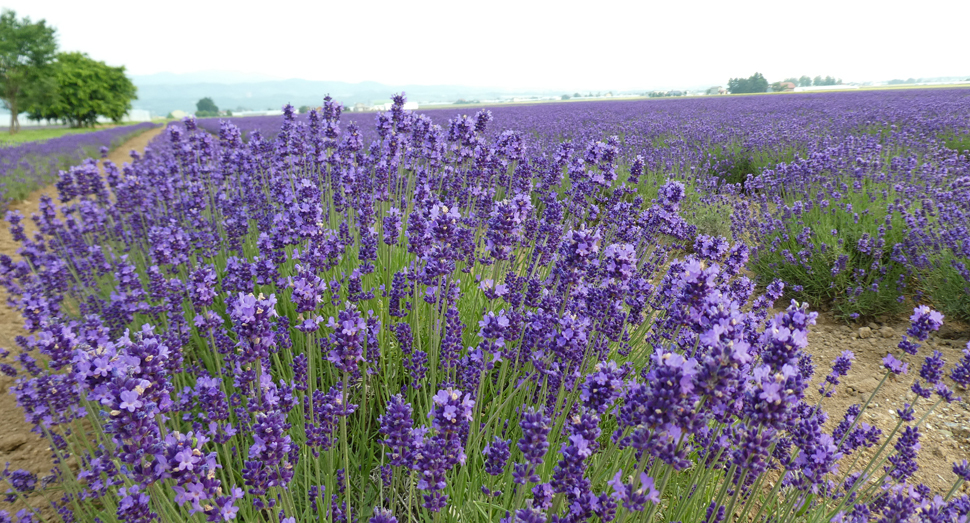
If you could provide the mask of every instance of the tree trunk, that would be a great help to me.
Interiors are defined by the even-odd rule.
[[[10,110],[10,123],[9,134],[14,134],[19,131],[20,127],[18,117],[18,111],[16,102],[15,98],[10,97],[12,98],[8,103]]]

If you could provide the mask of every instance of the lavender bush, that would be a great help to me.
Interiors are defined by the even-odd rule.
[[[492,133],[494,113],[455,117],[445,126],[403,109],[403,95],[388,114],[378,115],[372,143],[357,125],[341,126],[341,106],[330,99],[302,123],[289,106],[272,140],[223,122],[216,139],[191,120],[169,127],[122,176],[116,165],[87,163],[60,174],[59,204],[45,198],[35,219],[41,235],[27,239],[19,214],[8,214],[23,260],[0,259],[1,277],[31,334],[18,340],[16,395],[35,431],[49,438],[58,467],[40,481],[22,471],[5,472],[10,497],[39,506],[50,502],[64,521],[505,521],[509,522],[638,521],[956,521],[970,513],[970,498],[954,496],[970,465],[956,463],[957,485],[941,494],[912,483],[921,422],[906,408],[888,436],[860,421],[870,402],[852,407],[832,433],[822,430],[828,414],[805,398],[809,386],[832,395],[853,362],[851,352],[834,362],[832,372],[814,384],[815,365],[805,350],[815,314],[796,301],[776,315],[768,312],[786,286],[772,281],[760,295],[745,272],[751,256],[749,214],[738,210],[736,240],[700,234],[680,209],[705,186],[729,203],[741,192],[688,163],[664,178],[665,164],[629,152],[634,135],[584,138],[549,146],[517,129]],[[944,380],[970,385],[970,350],[949,372],[936,352],[923,361],[911,404],[957,401]],[[943,316],[920,306],[897,355],[887,355],[885,380],[904,373]],[[877,447],[873,458],[859,459],[863,447]]]
[[[0,148],[0,208],[5,208],[10,202],[22,199],[32,191],[57,179],[57,172],[79,163],[82,159],[95,156],[101,147],[114,148],[133,136],[155,126],[149,122],[134,125],[117,127],[81,134],[71,134],[39,142],[29,142]]]

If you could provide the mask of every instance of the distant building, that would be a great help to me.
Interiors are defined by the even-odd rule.
[[[826,86],[810,86],[798,87],[794,88],[795,93],[796,92],[823,91],[828,90],[841,90],[858,89],[858,86],[854,85],[828,85]]]
[[[175,110],[170,113],[173,118],[181,120],[182,119],[187,116],[188,116],[188,113],[184,111],[180,110]]]
[[[796,86],[793,82],[781,82],[780,87],[781,85],[782,91],[790,91],[795,90]]]
[[[706,94],[709,95],[715,95],[726,94],[726,90],[723,87],[719,86],[714,86],[707,89]]]
[[[390,111],[393,105],[393,101],[380,101],[373,104],[372,110],[381,111]],[[419,106],[417,102],[407,101],[403,106],[403,110],[417,110]]]
[[[233,114],[234,117],[261,116],[279,116],[284,114],[282,110],[269,110],[259,111],[252,110],[248,111],[234,111]]]
[[[150,111],[142,109],[133,109],[129,111],[123,121],[134,122],[146,122],[151,120],[151,115]]]

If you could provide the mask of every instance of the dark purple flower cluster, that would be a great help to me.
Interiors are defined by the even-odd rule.
[[[855,356],[851,351],[844,351],[841,355],[833,361],[832,371],[825,379],[825,384],[819,389],[819,393],[827,397],[831,397],[834,393],[836,388],[840,383],[839,378],[843,377],[848,374]]]
[[[543,464],[545,455],[549,445],[547,437],[550,430],[551,419],[541,412],[531,408],[528,412],[524,413],[520,422],[522,437],[517,441],[517,446],[523,455],[524,463],[516,463],[513,475],[517,484],[523,485],[529,482],[535,483],[540,481],[540,477],[536,473],[536,466]]]
[[[942,325],[943,315],[935,311],[926,306],[920,306],[915,309],[913,314],[910,318],[911,324],[905,333],[919,341],[925,341],[930,333],[939,329]],[[919,349],[919,344],[909,340],[906,335],[903,338],[898,347],[908,354],[915,355]]]

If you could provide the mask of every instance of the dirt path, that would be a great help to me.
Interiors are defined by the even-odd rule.
[[[30,432],[31,427],[25,420],[24,414],[16,404],[15,396],[6,392],[14,385],[14,378],[0,374],[0,466],[8,462],[10,470],[25,469],[42,477],[48,475],[53,466],[47,441],[39,436]],[[22,327],[23,323],[19,312],[7,305],[7,295],[5,289],[0,289],[0,346],[10,351],[11,355],[4,361],[18,367],[12,360],[17,353],[15,337],[26,334]],[[127,141],[108,155],[108,159],[120,167],[123,163],[132,161],[130,151],[135,150],[141,153],[150,140],[165,130],[162,126],[143,133]],[[56,189],[52,185],[33,192],[27,199],[9,206],[11,211],[19,210],[25,217],[24,223],[29,237],[34,229],[30,216],[38,211],[40,197],[46,193],[56,199]],[[17,251],[19,244],[12,239],[7,223],[3,221],[0,231],[0,253],[18,259]],[[0,500],[0,509],[18,509],[23,507],[18,504],[11,506]],[[0,494],[6,491],[6,484],[0,485]]]
[[[846,326],[823,314],[819,316],[819,324],[810,329],[807,352],[812,355],[816,366],[816,381],[822,380],[831,371],[831,362],[847,349],[853,351],[855,359],[852,369],[842,381],[835,396],[822,400],[822,405],[830,416],[827,428],[831,429],[840,422],[849,405],[863,403],[877,387],[885,371],[880,360],[889,352],[910,363],[908,374],[886,381],[871,403],[862,421],[883,430],[883,438],[891,432],[899,420],[896,410],[917,398],[910,388],[918,375],[924,359],[935,351],[941,351],[947,363],[947,375],[960,358],[970,336],[970,329],[960,323],[946,320],[940,332],[932,334],[921,346],[916,356],[902,355],[897,346],[909,325],[903,318],[887,323]],[[937,492],[947,492],[956,479],[951,464],[970,457],[970,391],[956,389],[955,395],[962,396],[964,401],[938,405],[920,427],[920,448],[917,460],[919,468],[910,483],[924,483]],[[918,421],[938,399],[934,398],[916,400],[915,415]],[[819,398],[814,387],[808,396],[812,404]],[[870,457],[875,449],[863,449],[862,454]],[[962,492],[970,492],[970,485],[965,483]],[[954,384],[946,378],[948,386]],[[883,472],[878,469],[876,478]]]

